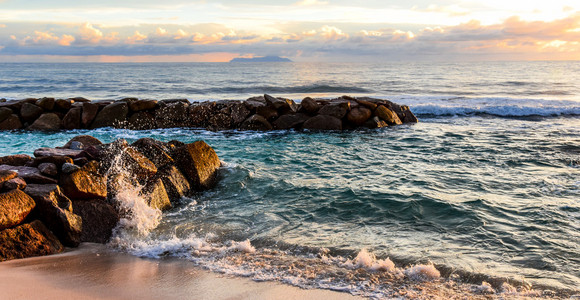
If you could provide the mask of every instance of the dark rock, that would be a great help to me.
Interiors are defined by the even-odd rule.
[[[82,104],[81,124],[83,128],[88,128],[94,120],[97,115],[99,107],[99,105],[94,103],[92,103],[86,102]]]
[[[107,243],[111,237],[113,229],[115,228],[119,220],[119,215],[113,207],[102,200],[90,199],[92,200],[73,201],[73,211],[82,218],[82,223],[83,223],[81,235],[81,242]]]
[[[17,155],[12,155],[8,156],[0,157],[0,165],[20,166],[24,166],[27,162],[32,161],[32,158],[30,156],[23,154],[15,154]]]
[[[26,188],[24,192],[31,196],[36,203],[36,207],[32,213],[35,217],[43,222],[49,230],[53,232],[65,246],[72,247],[77,247],[80,242],[82,227],[82,221],[81,217],[73,213],[72,203],[61,191],[58,185],[37,185],[31,184]]]
[[[186,144],[180,141],[176,140],[172,140],[168,142],[167,143],[167,147],[173,151],[178,147],[182,147],[186,145]]]
[[[149,138],[143,138],[134,142],[131,146],[139,151],[146,157],[153,162],[153,163],[158,169],[164,166],[173,164],[174,162],[173,158],[170,155],[170,150],[165,143]]]
[[[342,119],[350,109],[350,102],[340,102],[338,103],[334,103],[328,104],[320,108],[319,112],[317,112],[321,115],[326,115],[334,117],[340,119]]]
[[[25,122],[30,122],[36,120],[44,111],[42,108],[34,104],[26,103],[24,103],[21,108],[20,113],[21,119]]]
[[[173,202],[180,199],[185,196],[189,195],[191,193],[192,189],[190,184],[183,174],[178,168],[173,165],[170,165],[160,170],[157,174],[156,177],[162,180],[167,193],[171,201]]]
[[[243,122],[240,126],[240,129],[245,130],[250,130],[263,131],[272,130],[273,126],[262,116],[257,114],[254,114]]]
[[[398,115],[391,110],[382,105],[379,105],[375,111],[376,116],[377,116],[388,123],[390,125],[399,125],[403,122],[399,119]]]
[[[233,124],[236,128],[240,124],[251,114],[251,112],[243,103],[239,102],[231,106],[230,110],[231,110],[230,114]]]
[[[41,173],[41,174],[52,177],[56,177],[58,174],[58,169],[56,165],[52,163],[42,163],[38,165],[38,168]]]
[[[408,106],[403,105],[401,108],[403,116],[404,117],[400,120],[404,123],[417,123],[418,121],[418,120],[415,115],[411,112]]]
[[[84,148],[83,144],[82,143],[77,141],[73,141],[69,147],[69,149],[74,150],[83,150]]]
[[[150,113],[142,111],[141,111],[131,115],[128,120],[128,128],[134,130],[142,130],[153,129],[157,128],[157,125],[155,117]]]
[[[130,103],[129,102],[129,107],[132,111],[137,112],[145,110],[150,110],[156,108],[157,106],[158,101],[156,100],[138,100]]]
[[[166,190],[163,183],[161,179],[157,179],[148,183],[142,190],[141,195],[145,198],[147,203],[150,207],[164,211],[172,208],[172,206]]]
[[[74,165],[80,166],[81,167],[85,165],[85,164],[89,162],[89,160],[85,157],[81,157],[73,160]]]
[[[7,229],[0,232],[0,261],[45,255],[55,254],[64,251],[64,247],[56,237],[46,228],[42,222],[37,220],[28,224],[24,224],[12,229]]]
[[[66,163],[62,165],[61,170],[63,174],[70,174],[76,171],[81,169],[81,167],[71,163]],[[84,159],[86,159],[85,157]]]
[[[154,163],[136,149],[132,147],[128,147],[124,149],[121,155],[120,161],[122,165],[122,169],[129,172],[133,176],[140,182],[143,183],[156,174],[157,168]]]
[[[0,188],[2,188],[6,182],[12,179],[17,177],[18,173],[14,171],[10,170],[1,170],[0,173]]]
[[[54,131],[58,130],[62,128],[62,122],[58,115],[54,113],[44,113],[31,125],[26,129],[30,130],[49,131]]]
[[[377,108],[378,105],[377,104],[370,101],[359,99],[355,100],[362,106],[363,106],[373,111]]]
[[[310,118],[308,115],[300,113],[296,113],[298,114],[288,114],[280,116],[277,120],[272,123],[275,129],[284,129],[297,128],[301,127],[304,122]]]
[[[2,122],[12,115],[13,113],[12,109],[5,107],[0,107],[0,123]]]
[[[172,103],[155,111],[155,120],[158,128],[165,128],[184,127],[186,119],[188,118],[188,106],[190,105],[182,102],[175,102],[177,103]]]
[[[267,106],[265,106],[257,108],[256,113],[257,114],[265,118],[266,120],[271,121],[272,121],[278,118],[279,115],[277,110],[271,107]]]
[[[301,102],[301,107],[303,111],[309,114],[313,114],[317,113],[320,108],[320,105],[313,99],[309,97],[305,97]]]
[[[16,189],[5,193],[0,193],[0,230],[1,230],[15,226],[21,223],[34,208],[36,204],[32,198],[20,190]]]
[[[16,177],[5,182],[3,187],[3,191],[8,191],[16,189],[23,190],[26,188],[27,184],[21,177]]]
[[[95,146],[102,145],[102,142],[96,138],[92,136],[88,135],[80,135],[74,137],[65,144],[62,148],[68,149],[71,145],[74,142],[78,142],[82,143],[84,149],[90,146]]]
[[[369,109],[363,106],[361,106],[350,110],[347,115],[347,120],[352,124],[356,126],[360,126],[364,124],[371,116],[373,112]]]
[[[39,167],[40,164],[49,163],[53,164],[58,168],[56,169],[60,169],[64,163],[73,163],[73,159],[71,157],[65,156],[42,156],[44,157],[39,157],[35,158],[30,166],[35,167]]]
[[[207,144],[203,141],[198,141],[176,148],[174,151],[174,158],[178,167],[187,177],[193,188],[197,190],[201,190],[211,188],[215,183],[217,175],[217,172],[220,166],[220,162],[218,157],[214,150]]]
[[[313,117],[307,120],[303,125],[303,129],[318,130],[342,130],[342,121],[339,119],[330,115],[321,114]]]
[[[71,99],[57,99],[55,102],[55,109],[63,111],[68,111],[70,108],[71,110],[72,105],[75,101]]]
[[[120,101],[119,102],[115,102],[105,106],[97,115],[92,123],[92,124],[88,127],[92,129],[104,127],[110,127],[121,128],[125,126],[126,120],[129,110],[128,103]]]
[[[266,103],[264,99],[260,100],[255,100],[252,98],[251,98],[245,101],[244,100],[244,104],[249,111],[250,109],[250,112],[256,112],[256,111],[259,107],[263,107],[266,106]]]
[[[37,157],[60,156],[67,156],[72,158],[77,156],[83,151],[81,150],[64,149],[52,148],[40,148],[34,151],[34,155]]]
[[[0,122],[0,130],[14,130],[21,129],[23,126],[19,118],[16,114],[12,114],[4,120],[5,121]]]
[[[188,110],[189,116],[189,125],[196,127],[206,127],[208,124],[209,119],[210,119],[214,112],[217,108],[217,104],[214,102],[204,102],[197,105],[193,105],[189,106]]]
[[[74,97],[69,99],[73,100],[75,102],[85,103],[88,102],[92,101],[83,97]]]
[[[0,165],[0,171],[5,170],[9,170],[17,172],[19,177],[21,177],[28,183],[49,184],[58,183],[55,179],[48,177],[42,175],[38,169],[33,167],[19,166]]]
[[[107,182],[106,177],[99,172],[99,166],[97,161],[91,161],[80,169],[69,174],[61,174],[60,184],[65,195],[72,199],[105,199],[107,196]]]
[[[46,111],[50,111],[54,109],[55,103],[55,99],[53,98],[48,98],[44,97],[46,98],[42,98],[36,101],[36,105],[40,107]]]
[[[296,107],[296,106],[293,100],[276,98],[272,96],[265,94],[264,95],[264,99],[265,99],[268,106],[273,108],[277,111],[283,111],[285,112],[290,111],[294,111],[295,113]]]
[[[388,127],[388,124],[383,120],[376,116],[371,118],[365,122],[364,126],[370,129]]]
[[[217,113],[212,116],[208,121],[208,127],[212,130],[223,130],[232,128],[233,122],[231,116],[227,114],[223,113]]]
[[[64,117],[62,121],[63,125],[63,128],[68,130],[81,128],[81,122],[82,108],[80,107],[76,107],[74,108],[69,110]]]

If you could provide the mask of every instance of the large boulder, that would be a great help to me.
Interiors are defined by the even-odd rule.
[[[23,190],[26,188],[27,184],[21,177],[16,177],[14,178],[9,180],[5,182],[3,186],[2,191],[8,191],[16,189]]]
[[[385,121],[390,125],[398,125],[402,124],[402,122],[396,113],[386,107],[382,105],[380,105],[376,108],[375,112],[376,116],[380,117],[381,119]]]
[[[0,123],[2,122],[12,115],[13,113],[12,109],[5,107],[0,107]]]
[[[172,151],[169,148],[169,146],[162,142],[149,138],[141,138],[133,143],[131,146],[136,149],[140,152],[146,157],[153,162],[153,163],[158,169],[164,166],[173,164],[174,162],[173,158],[168,154]]]
[[[181,102],[175,102],[167,105],[155,111],[155,120],[158,128],[164,128],[183,127],[185,126],[185,122],[188,117],[188,110],[189,104]]]
[[[158,104],[158,100],[138,100],[129,103],[129,107],[133,112],[137,112],[145,110],[150,110],[156,108]]]
[[[83,151],[81,150],[68,149],[50,148],[40,148],[34,151],[34,156],[38,158],[38,157],[61,156],[76,157]]]
[[[220,166],[220,162],[218,157],[214,150],[207,144],[203,141],[196,141],[196,142],[177,147],[174,151],[174,158],[178,167],[189,180],[193,188],[197,190],[202,190],[210,188],[215,184],[218,170]]]
[[[337,102],[339,103],[334,103],[328,104],[322,107],[318,112],[321,115],[326,115],[341,119],[344,117],[350,108],[350,102]]]
[[[13,155],[0,157],[0,165],[20,166],[24,166],[27,163],[33,159],[28,155],[22,154],[15,154],[17,155]]]
[[[48,163],[43,163],[39,164],[37,168],[38,168],[41,173],[42,174],[51,177],[56,177],[58,174],[59,170],[55,164],[46,162]]]
[[[50,185],[45,185],[29,184],[24,191],[24,192],[33,198],[36,203],[36,207],[31,214],[43,222],[59,239],[65,246],[72,247],[77,247],[80,242],[82,223],[81,217],[73,213],[73,209],[71,201],[61,191],[58,185],[54,184]]]
[[[347,116],[347,120],[352,124],[356,126],[361,126],[370,118],[372,114],[371,110],[363,106],[362,106],[351,109],[348,113]]]
[[[44,111],[42,108],[34,104],[26,103],[24,103],[21,108],[20,113],[21,119],[25,122],[30,122],[36,120]]]
[[[36,204],[32,198],[20,190],[14,190],[4,193],[0,193],[0,230],[1,230],[15,226],[21,223],[34,208]]]
[[[155,177],[160,178],[163,183],[170,200],[174,202],[190,194],[192,190],[192,188],[188,180],[178,168],[173,165],[170,165],[160,170]]]
[[[53,184],[58,182],[55,179],[42,175],[40,171],[37,168],[24,166],[18,166],[0,165],[0,171],[4,171],[8,170],[17,172],[19,177],[21,177],[28,183],[49,184]]]
[[[62,148],[69,149],[71,148],[71,146],[74,142],[78,142],[82,144],[82,149],[84,149],[91,146],[97,146],[102,144],[102,142],[96,138],[92,136],[88,135],[80,135],[74,137],[65,144]]]
[[[157,179],[152,181],[151,181],[142,189],[141,194],[146,199],[147,203],[150,207],[163,211],[173,208],[164,185],[161,179]]]
[[[107,196],[107,183],[106,176],[102,175],[99,170],[99,165],[97,161],[91,161],[81,168],[69,174],[61,174],[60,180],[60,184],[65,195],[73,200],[80,199],[105,199]]]
[[[82,108],[80,107],[76,107],[74,108],[69,110],[64,117],[62,121],[63,125],[63,128],[68,130],[77,129],[81,128],[81,124]]]
[[[95,103],[83,102],[82,107],[81,124],[83,128],[88,128],[91,124],[97,115],[99,107],[99,105]]]
[[[188,109],[189,119],[189,125],[195,127],[207,127],[209,119],[213,116],[214,112],[217,108],[217,104],[214,102],[205,102],[194,105],[190,105]]]
[[[44,113],[26,129],[30,130],[49,131],[54,131],[58,130],[62,128],[62,122],[58,115],[54,113]]]
[[[47,97],[39,99],[36,101],[36,105],[40,107],[46,111],[50,111],[54,109],[55,103],[56,102],[54,98],[48,98]]]
[[[0,130],[15,130],[20,129],[23,127],[22,123],[19,118],[16,114],[12,114],[4,120],[5,121],[0,122]]]
[[[256,110],[256,114],[257,114],[265,118],[266,120],[271,121],[272,121],[278,118],[279,115],[277,110],[272,107],[268,106],[261,106],[263,107],[258,107]]]
[[[68,111],[72,106],[75,101],[71,99],[57,99],[55,102],[55,104],[54,109],[62,111]],[[81,107],[80,105],[79,108]]]
[[[313,117],[307,120],[303,125],[303,129],[316,130],[342,130],[342,121],[334,116],[321,114]]]
[[[231,105],[228,112],[231,117],[232,122],[232,126],[236,127],[240,125],[251,113],[251,111],[244,104],[240,102],[236,102]]]
[[[119,220],[119,216],[116,210],[109,204],[102,200],[96,199],[88,199],[90,200],[74,201],[73,204],[73,211],[81,217],[83,223],[80,241],[84,242],[107,243],[111,237],[113,229],[115,228]]]
[[[17,227],[0,231],[0,261],[30,257],[54,254],[62,252],[65,249],[55,235],[47,229],[41,221],[36,220],[28,224],[24,224]]]
[[[42,156],[34,159],[30,165],[32,167],[37,167],[41,165],[42,164],[51,163],[49,164],[53,164],[58,168],[56,169],[61,169],[63,164],[68,163],[72,164],[73,163],[73,159],[71,157],[67,156]]]
[[[240,126],[240,129],[245,130],[250,130],[263,131],[272,130],[273,126],[262,116],[258,114],[254,114],[243,122]]]
[[[127,147],[122,151],[121,155],[120,162],[124,171],[129,172],[133,176],[140,182],[143,183],[156,174],[157,168],[154,163],[150,160],[144,155],[133,147]]]
[[[143,111],[139,111],[131,115],[128,120],[127,128],[134,130],[142,130],[153,129],[157,128],[156,118],[151,113]]]
[[[320,108],[320,104],[317,103],[316,100],[313,99],[309,97],[305,97],[301,102],[301,107],[303,111],[309,114],[313,114],[317,113]]]
[[[288,114],[280,116],[277,120],[272,123],[275,129],[286,129],[297,128],[301,127],[304,122],[310,118],[308,115],[302,113],[298,113],[296,114]]]
[[[110,104],[106,106],[99,112],[90,126],[91,129],[105,127],[123,127],[125,124],[129,110],[128,104],[126,102],[118,101]]]
[[[370,129],[388,127],[388,124],[383,120],[376,116],[369,119],[365,122],[364,126]]]
[[[18,173],[14,171],[10,170],[0,170],[0,189],[2,188],[5,183],[6,182],[12,179],[17,177]]]

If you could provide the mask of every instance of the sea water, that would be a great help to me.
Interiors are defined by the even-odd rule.
[[[191,100],[242,99],[266,92],[299,100],[303,96],[332,97],[343,95],[380,97],[410,106],[421,122],[383,129],[336,132],[302,132],[292,131],[252,132],[229,131],[217,132],[185,128],[138,131],[112,129],[80,130],[45,133],[21,131],[0,132],[0,155],[32,152],[35,148],[60,146],[77,134],[90,134],[108,143],[121,137],[131,142],[143,137],[188,142],[203,139],[215,149],[221,160],[220,180],[216,188],[185,199],[144,231],[129,229],[136,220],[126,220],[127,228],[118,228],[110,246],[149,258],[177,257],[193,261],[210,270],[262,280],[276,280],[304,287],[327,288],[368,296],[394,296],[386,283],[406,279],[422,282],[461,273],[462,280],[475,283],[482,293],[494,288],[480,281],[501,278],[559,289],[578,290],[580,283],[580,81],[580,62],[500,62],[488,63],[294,64],[0,64],[0,99],[49,96],[64,97],[83,96],[92,99],[117,99],[130,96],[145,98],[186,98]],[[135,204],[138,193],[127,193],[121,201],[134,206],[136,217],[144,214]]]

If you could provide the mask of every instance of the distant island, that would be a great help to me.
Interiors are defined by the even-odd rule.
[[[230,60],[230,62],[293,62],[290,59],[277,56],[256,56],[258,57],[248,58],[241,58],[241,57]]]

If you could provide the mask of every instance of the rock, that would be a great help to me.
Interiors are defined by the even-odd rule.
[[[52,163],[42,163],[38,165],[38,168],[41,173],[41,174],[52,177],[56,177],[58,174],[58,169],[56,165]]]
[[[157,128],[157,125],[155,117],[150,113],[141,111],[133,114],[129,117],[128,122],[128,128],[134,130],[142,130],[153,129]]]
[[[251,113],[249,109],[243,103],[239,102],[234,104],[230,107],[230,114],[232,122],[232,126],[235,127],[239,126]]]
[[[364,124],[366,128],[372,129],[379,128],[388,127],[388,124],[383,120],[376,116],[371,118]]]
[[[27,128],[28,130],[51,131],[55,131],[61,129],[62,125],[62,122],[58,115],[54,113],[44,113],[31,125]]]
[[[8,191],[17,189],[22,190],[23,190],[26,188],[27,184],[21,177],[16,177],[5,182],[3,187],[3,191]]]
[[[83,97],[74,97],[69,99],[73,100],[76,103],[84,103],[92,101]]]
[[[9,170],[17,172],[19,177],[21,177],[28,183],[49,184],[58,183],[55,179],[48,177],[42,175],[38,169],[33,167],[19,166],[0,165],[0,171],[5,170]]]
[[[1,123],[13,114],[13,113],[12,109],[5,107],[0,107],[0,123]]]
[[[418,121],[418,120],[415,115],[411,112],[408,106],[404,105],[400,107],[402,111],[403,117],[401,120],[403,123],[417,123]]]
[[[104,127],[109,127],[122,128],[125,124],[126,120],[129,110],[128,104],[125,102],[118,101],[105,106],[102,110],[98,113],[93,122],[88,128],[92,129]]]
[[[158,128],[166,128],[183,127],[185,126],[185,122],[188,117],[188,107],[189,105],[182,102],[177,102],[168,105],[159,109],[155,111],[155,120]]]
[[[178,168],[173,165],[170,165],[158,171],[156,177],[162,180],[163,183],[170,200],[174,202],[190,194],[192,189],[190,184],[183,174]]]
[[[81,124],[83,128],[88,128],[95,118],[98,112],[99,106],[98,104],[86,102],[82,104]]]
[[[320,108],[320,105],[313,99],[309,97],[305,97],[301,102],[301,107],[303,111],[309,114],[313,114],[317,113]]]
[[[69,149],[74,150],[83,150],[84,148],[83,144],[82,143],[77,141],[73,141],[69,147]]]
[[[375,111],[376,116],[380,117],[381,119],[385,121],[390,125],[398,125],[402,124],[402,122],[397,115],[391,110],[382,105],[379,105]]]
[[[60,180],[60,184],[65,195],[73,200],[80,199],[105,199],[107,196],[107,182],[106,177],[99,172],[99,166],[97,161],[91,161],[81,168],[81,169],[68,174],[61,174]]]
[[[74,165],[76,165],[81,167],[85,165],[85,164],[89,162],[89,160],[85,157],[79,157],[81,158],[77,158],[73,160]]]
[[[297,106],[294,101],[290,99],[286,99],[276,98],[266,94],[264,94],[264,98],[268,106],[273,108],[274,109],[279,112],[290,112],[288,111],[296,112]]]
[[[36,204],[32,198],[20,190],[16,189],[5,193],[0,193],[0,230],[1,230],[15,226],[21,223],[34,208]]]
[[[70,163],[64,163],[61,168],[61,170],[63,173],[64,174],[70,174],[76,171],[81,169],[82,168],[74,164]]]
[[[144,196],[147,202],[150,207],[164,211],[172,208],[172,206],[169,198],[163,183],[161,179],[157,179],[147,184],[142,191],[142,196]]]
[[[119,215],[113,207],[102,200],[90,199],[92,200],[73,201],[73,211],[81,217],[83,225],[80,240],[82,242],[107,243],[112,235],[112,231],[116,226],[119,220]]]
[[[321,115],[326,115],[341,119],[344,117],[350,108],[350,102],[340,102],[338,103],[334,103],[328,104],[322,107],[318,112]]]
[[[25,122],[30,122],[36,120],[44,111],[42,108],[34,104],[26,103],[24,103],[21,108],[20,113],[21,119]]]
[[[313,117],[307,120],[303,125],[303,129],[318,130],[342,130],[342,121],[339,119],[330,115],[321,114]]]
[[[174,160],[170,155],[170,149],[162,142],[149,138],[143,138],[134,142],[131,146],[139,151],[146,157],[153,162],[154,165],[158,168],[165,167],[163,166],[174,164]]]
[[[34,155],[37,157],[62,156],[75,157],[79,155],[82,151],[82,150],[63,149],[53,148],[40,148],[34,151]]]
[[[136,112],[142,111],[145,110],[149,110],[153,109],[157,107],[158,101],[156,100],[139,100],[129,103],[129,107],[131,111]]]
[[[196,190],[202,190],[210,188],[214,185],[217,176],[217,172],[220,166],[220,162],[218,157],[214,150],[207,144],[203,141],[196,141],[196,142],[175,148],[173,156],[179,169],[185,174],[193,188]]]
[[[284,129],[297,128],[301,127],[304,122],[310,118],[308,115],[300,113],[296,113],[298,114],[288,114],[280,116],[277,120],[272,123],[275,129]]]
[[[244,100],[244,104],[249,111],[250,109],[250,112],[256,112],[256,110],[257,108],[266,106],[266,101],[265,101],[262,96],[260,99],[251,98],[245,101]]]
[[[7,229],[0,232],[0,261],[45,255],[55,254],[64,251],[64,247],[56,237],[40,221],[36,220],[28,224],[24,224],[12,229]]]
[[[55,102],[55,109],[63,111],[68,111],[70,108],[71,110],[72,105],[75,101],[71,99],[57,99]]]
[[[214,115],[208,120],[208,127],[212,130],[222,130],[231,129],[233,124],[233,121],[230,115],[223,113],[218,113]]]
[[[54,109],[55,103],[55,99],[53,98],[48,98],[44,97],[46,98],[42,98],[36,101],[36,105],[40,107],[46,111],[50,111]]]
[[[271,107],[267,106],[265,106],[257,108],[256,113],[257,114],[265,118],[266,120],[271,121],[272,121],[278,118],[279,115],[277,110]]]
[[[68,149],[71,145],[74,142],[78,142],[82,143],[83,147],[83,149],[88,147],[91,146],[95,146],[102,145],[102,142],[96,138],[92,136],[88,135],[80,135],[74,137],[65,144],[62,148]]]
[[[121,162],[124,170],[128,171],[131,175],[135,177],[139,182],[143,183],[156,174],[157,168],[154,163],[136,149],[131,147],[126,147],[121,155]]]
[[[362,106],[363,106],[373,111],[377,108],[378,105],[377,104],[370,101],[363,100],[361,99],[357,99],[356,102]]]
[[[61,168],[63,164],[68,163],[73,163],[73,159],[71,157],[65,156],[41,156],[43,157],[38,157],[34,159],[31,165],[33,167],[38,167],[42,164],[47,163],[53,164],[59,169]]]
[[[12,179],[17,177],[18,173],[14,171],[10,170],[1,170],[0,173],[0,188],[2,188],[6,182]]]
[[[31,161],[33,159],[29,156],[24,154],[15,154],[17,155],[12,155],[8,156],[0,157],[0,165],[20,166],[24,166],[27,162]]]
[[[24,192],[31,196],[36,203],[36,207],[31,214],[43,222],[49,230],[53,232],[59,239],[63,245],[70,247],[77,247],[80,242],[82,227],[82,221],[81,217],[73,213],[72,201],[66,197],[61,191],[58,185],[39,185],[31,184],[26,188]]]
[[[81,128],[81,124],[82,108],[80,107],[76,107],[74,108],[69,110],[64,117],[62,121],[63,125],[63,128],[68,130]]]
[[[189,116],[189,122],[191,126],[196,127],[206,127],[208,124],[208,122],[218,105],[214,102],[204,102],[197,105],[193,105],[189,106],[188,110]]]
[[[12,114],[4,120],[5,121],[0,122],[0,130],[15,130],[20,129],[23,127],[21,122],[18,116],[14,114]]]
[[[240,129],[245,130],[250,130],[263,131],[272,130],[273,126],[262,116],[257,114],[254,114],[243,122],[240,126]]]
[[[350,110],[347,114],[347,120],[352,124],[356,126],[361,126],[370,118],[372,114],[371,110],[363,106],[361,106]]]

